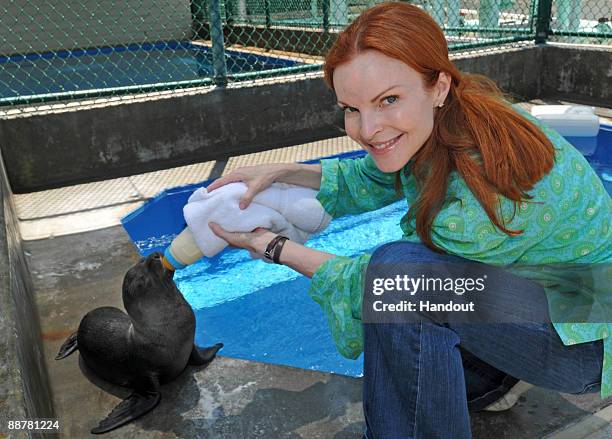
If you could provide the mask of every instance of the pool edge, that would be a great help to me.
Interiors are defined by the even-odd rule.
[[[0,158],[0,195],[3,209],[0,213],[0,277],[1,282],[0,297],[0,336],[4,341],[0,350],[0,437],[4,434],[3,429],[8,428],[8,421],[32,419],[55,419],[55,414],[49,378],[44,359],[39,318],[32,287],[30,274],[22,247],[20,234],[11,191],[1,155]],[[49,437],[48,433],[18,431],[7,431],[8,437]]]

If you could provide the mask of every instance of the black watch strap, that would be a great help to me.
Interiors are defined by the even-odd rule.
[[[285,243],[288,239],[287,237],[281,237],[281,238],[277,243],[274,248],[273,253],[273,255],[272,259],[275,264],[280,264],[280,257],[283,247]]]
[[[277,235],[279,236],[274,237],[267,246],[264,253],[264,257],[269,260],[273,261],[274,263],[279,264],[280,259],[280,255],[285,242],[288,238],[281,235]]]

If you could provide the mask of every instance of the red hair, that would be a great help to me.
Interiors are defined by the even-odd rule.
[[[339,35],[326,57],[323,73],[327,84],[333,91],[333,74],[336,67],[349,61],[364,50],[374,50],[405,63],[420,74],[427,88],[432,88],[437,82],[440,72],[446,72],[451,78],[450,90],[442,108],[436,109],[432,133],[420,150],[414,155],[411,170],[419,189],[418,200],[409,208],[409,215],[416,218],[416,231],[423,242],[431,249],[442,252],[431,240],[431,228],[434,220],[445,202],[449,175],[453,171],[457,171],[477,199],[492,222],[497,228],[510,236],[521,234],[522,230],[509,230],[498,210],[499,194],[515,202],[515,212],[518,202],[532,198],[527,192],[554,166],[554,148],[546,136],[531,122],[520,115],[511,107],[495,84],[488,78],[477,75],[461,74],[449,59],[446,40],[442,31],[433,19],[418,7],[404,3],[382,3],[365,11]]]

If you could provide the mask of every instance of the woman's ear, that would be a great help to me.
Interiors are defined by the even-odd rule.
[[[436,96],[434,103],[435,107],[442,107],[449,92],[452,79],[450,75],[446,72],[442,71],[439,74],[437,82],[435,86]]]

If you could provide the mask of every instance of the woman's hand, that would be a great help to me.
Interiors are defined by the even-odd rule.
[[[256,195],[260,192],[271,186],[274,181],[283,174],[288,165],[280,164],[268,164],[266,165],[261,165],[238,168],[227,175],[219,178],[212,183],[207,187],[207,191],[212,191],[227,184],[235,182],[242,182],[246,184],[248,188],[246,193],[240,198],[239,203],[240,209],[246,209]]]
[[[335,255],[323,252],[307,247],[295,242],[287,240],[282,250],[280,257],[280,263],[289,267],[310,278],[312,277],[320,265],[326,261],[334,257]],[[220,225],[211,222],[209,225],[213,233],[225,240],[232,246],[246,249],[259,255],[263,255],[267,246],[277,234],[262,228],[258,228],[251,232],[229,232],[223,229]]]
[[[241,198],[239,202],[240,209],[246,209],[256,195],[270,186],[275,182],[282,182],[310,188],[317,190],[320,188],[322,171],[321,164],[312,164],[289,163],[285,164],[268,164],[238,168],[229,174],[219,178],[210,184],[207,188],[209,192],[227,184],[235,182],[244,182],[247,186],[247,191]]]
[[[257,228],[251,232],[230,232],[222,228],[219,224],[210,221],[209,226],[213,232],[213,233],[228,242],[231,246],[245,249],[263,256],[268,243],[277,235],[263,228]]]

